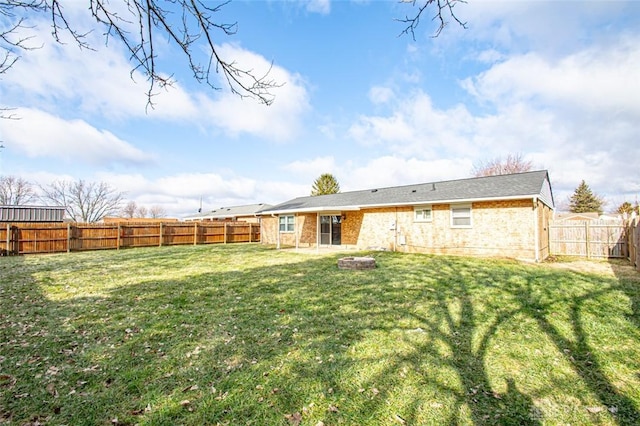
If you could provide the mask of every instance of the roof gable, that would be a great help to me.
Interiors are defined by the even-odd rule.
[[[355,210],[365,207],[374,207],[439,203],[467,202],[485,200],[529,198],[537,198],[550,207],[554,206],[552,193],[547,170],[522,173],[434,182],[403,186],[380,188],[318,196],[299,197],[264,210],[260,213],[267,214],[290,212],[343,210]]]
[[[257,214],[263,209],[272,207],[270,204],[255,204],[227,207],[223,207],[207,212],[200,213],[188,216],[184,218],[188,220],[199,219],[227,219],[231,218],[253,216]]]

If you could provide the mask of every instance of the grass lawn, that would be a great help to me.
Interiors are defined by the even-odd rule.
[[[168,247],[54,255],[0,258],[0,425],[145,425],[205,424],[262,425],[595,424],[640,424],[640,275],[622,264],[601,264],[608,274],[559,267],[555,264],[530,265],[511,261],[375,252],[378,268],[370,271],[343,271],[335,267],[340,254],[312,255],[270,249],[256,245]]]

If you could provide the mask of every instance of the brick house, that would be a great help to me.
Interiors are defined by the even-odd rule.
[[[257,214],[262,210],[271,207],[271,205],[260,203],[262,204],[256,204],[227,207],[223,207],[207,212],[190,215],[183,218],[183,221],[221,221],[230,222],[239,221],[251,223],[259,223],[261,217]]]
[[[313,247],[334,246],[357,249],[381,249],[394,251],[505,257],[539,261],[549,256],[548,224],[553,215],[554,203],[548,172],[543,170],[523,173],[435,182],[397,187],[379,188],[320,196],[300,197],[262,210],[261,235],[263,244],[273,244],[279,247]]]

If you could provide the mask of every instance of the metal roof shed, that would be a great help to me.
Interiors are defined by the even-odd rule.
[[[18,206],[13,205],[9,206],[0,206],[0,222],[63,222],[65,211],[65,207],[57,206]]]

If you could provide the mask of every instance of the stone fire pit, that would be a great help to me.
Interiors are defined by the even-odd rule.
[[[361,270],[372,269],[376,269],[376,264],[375,259],[371,257],[346,257],[338,259],[338,268],[341,269]]]

